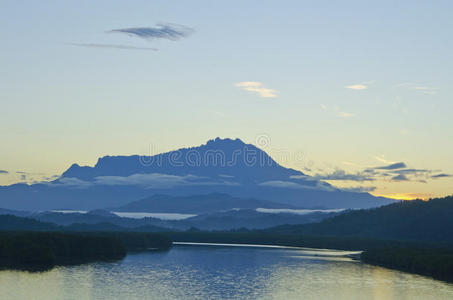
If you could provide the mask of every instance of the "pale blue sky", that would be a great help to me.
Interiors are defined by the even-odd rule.
[[[260,133],[268,135],[272,142],[267,150],[275,155],[283,149],[291,153],[303,153],[304,161],[281,159],[281,163],[313,175],[330,173],[339,168],[350,174],[387,162],[405,162],[408,167],[423,170],[430,170],[424,183],[417,179],[401,182],[381,179],[371,182],[329,181],[340,186],[376,186],[375,194],[395,195],[406,194],[441,195],[450,194],[453,178],[430,179],[429,174],[453,174],[453,110],[452,91],[453,69],[453,2],[447,1],[261,1],[2,1],[0,5],[0,66],[1,136],[0,169],[10,172],[0,176],[0,185],[21,181],[19,171],[35,173],[34,178],[62,173],[71,163],[93,164],[99,156],[110,154],[143,154],[151,143],[159,151],[200,144],[213,137],[238,137],[252,144]],[[155,27],[158,22],[178,24],[193,28],[194,32],[185,38],[175,41],[160,39],[149,40],[107,31],[133,27]],[[240,82],[260,82],[263,87],[276,90],[277,97],[265,98],[235,85]],[[74,46],[70,44],[102,44],[157,48],[159,51]],[[362,84],[366,89],[358,90],[345,87]]]

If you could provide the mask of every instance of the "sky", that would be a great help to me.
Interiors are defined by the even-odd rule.
[[[453,22],[451,1],[127,1],[16,1],[3,0],[0,5],[0,33],[2,40],[0,51],[0,138],[0,185],[47,180],[59,175],[73,163],[93,166],[99,157],[107,155],[151,154],[201,144],[214,137],[235,138],[260,146],[284,166],[291,167],[340,187],[365,191],[401,199],[424,198],[453,194],[453,98]]]

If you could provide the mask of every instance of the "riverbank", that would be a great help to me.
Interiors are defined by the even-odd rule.
[[[451,282],[453,282],[453,249],[437,248],[411,248],[389,247],[391,248],[371,249],[364,251],[361,255],[361,260],[366,263],[407,272],[431,277],[440,280]]]
[[[354,251],[363,251],[360,256],[356,254],[354,257],[360,259],[365,263],[431,277],[437,279],[449,282],[453,282],[453,245],[446,243],[429,243],[412,241],[394,240],[375,239],[359,237],[336,237],[291,235],[277,234],[262,232],[176,232],[172,233],[168,233],[173,240],[181,242],[230,244],[253,244],[298,247],[303,247],[323,249],[330,249]]]

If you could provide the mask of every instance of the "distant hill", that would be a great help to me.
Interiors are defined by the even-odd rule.
[[[247,144],[238,139],[223,139],[217,138],[197,147],[185,148],[150,156],[107,156],[99,158],[95,166],[81,166],[74,164],[57,179],[53,181],[34,184],[16,184],[8,186],[0,186],[0,207],[19,210],[38,211],[64,208],[68,209],[89,210],[110,207],[120,207],[138,199],[143,199],[154,194],[164,194],[181,197],[200,194],[219,193],[229,194],[234,197],[262,199],[281,204],[307,208],[365,208],[381,206],[392,202],[395,200],[373,196],[367,193],[345,191],[293,169],[283,167],[273,160],[267,153],[251,144]]]
[[[16,216],[25,217],[31,214],[30,212],[26,211],[22,211],[6,209],[0,208],[0,215],[12,215]]]
[[[139,200],[117,208],[110,209],[111,211],[122,212],[141,212],[164,213],[193,213],[197,214],[204,213],[210,213],[218,211],[226,211],[234,209],[278,208],[297,208],[291,205],[250,198],[245,199],[231,196],[227,194],[215,193],[209,194],[185,196],[172,196],[159,194]]]
[[[203,230],[227,230],[243,228],[252,229],[262,229],[285,224],[303,224],[313,222],[318,222],[326,218],[334,216],[339,213],[331,213],[315,212],[302,215],[289,213],[267,213],[259,212],[253,209],[243,209],[239,210],[231,210],[220,212],[214,212],[202,214],[182,220],[164,220],[148,217],[139,219],[120,217],[114,215],[102,214],[98,215],[90,213],[71,213],[45,212],[29,216],[42,222],[51,223],[66,227],[71,230],[87,228],[91,230],[107,228],[107,231],[121,230],[157,231],[180,230],[186,230],[193,227]]]
[[[105,218],[99,217],[99,220],[89,219],[85,219],[85,221],[92,221],[92,223],[89,222],[85,223],[70,222],[66,221],[61,224],[29,218],[20,217],[11,215],[0,215],[0,232],[3,231],[66,231],[89,232],[120,231],[137,231],[133,228],[146,224],[146,232],[160,232],[167,231],[168,229],[160,227],[145,223],[138,222],[134,224],[133,222],[139,220],[129,219],[132,223],[129,223],[130,226],[128,227],[127,221],[121,226],[112,222],[107,222],[115,219],[113,218]],[[56,213],[53,215],[71,215],[69,214],[60,214]],[[74,221],[74,218],[67,219]],[[117,218],[121,220],[126,218]],[[140,231],[145,231],[141,229]]]
[[[411,201],[403,201],[378,208],[362,210],[352,211],[327,219],[319,223],[315,224],[280,226],[269,230],[274,232],[307,235],[346,236],[411,240],[426,241],[434,241],[453,242],[453,196],[448,197],[432,199],[428,201],[417,200]]]
[[[187,225],[203,230],[224,230],[241,229],[245,228],[250,230],[255,229],[263,229],[284,224],[304,224],[308,223],[319,222],[327,218],[337,215],[339,213],[329,213],[317,212],[301,215],[289,213],[263,213],[250,209],[245,209],[241,210],[236,210],[206,214],[190,218],[186,220]]]
[[[33,219],[29,218],[25,218],[11,215],[0,215],[0,231],[56,231],[61,228],[55,224],[47,222],[43,222]]]

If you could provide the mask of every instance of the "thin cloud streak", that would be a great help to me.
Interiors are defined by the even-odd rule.
[[[139,50],[154,51],[158,51],[158,49],[157,48],[145,47],[139,47],[126,45],[112,44],[107,44],[87,43],[67,43],[67,45],[82,47],[93,48],[104,48],[127,50]]]
[[[158,23],[155,27],[144,27],[126,28],[116,29],[108,31],[110,33],[121,33],[136,37],[142,38],[147,40],[158,39],[165,39],[175,41],[186,37],[191,34],[194,30],[192,28],[181,25],[173,24]]]
[[[247,82],[239,82],[234,85],[246,91],[256,93],[262,98],[274,98],[278,97],[277,95],[278,91],[274,89],[265,88],[261,82],[255,82],[251,81]]]
[[[453,178],[452,174],[443,173],[439,170],[424,169],[408,168],[405,162],[395,162],[382,166],[365,168],[355,173],[349,173],[344,170],[338,168],[331,172],[324,172],[320,170],[322,173],[316,173],[311,177],[318,180],[333,181],[355,181],[360,182],[373,181],[377,181],[381,180],[393,182],[412,182],[427,183],[428,180],[440,180],[446,178]]]
[[[388,160],[387,160],[382,156],[375,156],[374,158],[379,161],[383,163],[389,164],[393,164],[396,162]]]
[[[369,186],[365,187],[363,186],[359,186],[357,187],[342,187],[341,189],[344,191],[355,192],[360,193],[364,193],[373,192],[378,188],[374,186]]]
[[[426,95],[435,95],[437,92],[438,88],[426,86],[419,86],[412,82],[402,82],[404,83],[397,84],[393,87],[400,88],[405,88],[410,90],[414,90],[422,93]]]
[[[453,175],[449,174],[442,173],[440,174],[432,175],[431,178],[434,179],[444,178],[453,177]]]
[[[355,90],[362,90],[367,89],[367,86],[365,85],[360,84],[357,84],[353,85],[345,86],[345,88]]]
[[[384,166],[376,167],[373,169],[388,170],[392,170],[405,168],[407,167],[405,163],[403,162],[397,162],[399,163],[394,163]]]
[[[355,117],[355,114],[346,112],[344,112],[341,111],[337,113],[337,116],[343,118],[348,118]]]
[[[337,169],[331,173],[323,174],[315,174],[313,177],[318,180],[343,181],[357,181],[361,182],[366,181],[374,181],[375,179],[371,176],[368,174],[359,172],[354,174],[352,173],[347,173],[346,171],[339,169]]]
[[[337,106],[328,106],[324,104],[321,104],[321,108],[326,111],[331,111],[335,112],[336,116],[342,118],[348,118],[355,117],[356,115],[356,114],[343,111]]]

